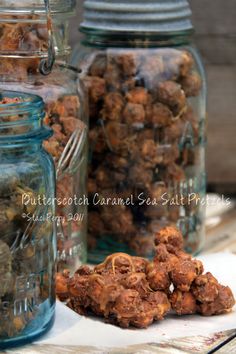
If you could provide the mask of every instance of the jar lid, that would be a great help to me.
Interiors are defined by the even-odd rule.
[[[20,0],[22,1],[16,0],[1,0],[0,3],[0,12],[13,14],[17,14],[36,13],[40,14],[45,13],[45,1],[43,0]],[[50,0],[50,6],[52,15],[53,14],[66,13],[70,13],[74,11],[76,3],[76,0]]]
[[[126,32],[139,32],[162,33],[178,32],[181,31],[192,30],[193,28],[190,18],[191,16],[191,12],[189,4],[187,0],[112,0],[85,0],[84,5],[84,20],[81,26],[82,31],[90,30]]]

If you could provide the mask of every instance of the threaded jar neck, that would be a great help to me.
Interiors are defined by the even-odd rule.
[[[40,142],[52,135],[51,130],[47,129],[43,126],[43,120],[45,115],[44,108],[44,103],[40,96],[33,95],[19,92],[9,91],[1,91],[0,96],[0,145],[5,144],[11,145],[11,143],[22,142],[30,144],[34,142]]]

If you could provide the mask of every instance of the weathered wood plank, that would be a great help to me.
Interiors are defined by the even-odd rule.
[[[235,185],[235,192],[236,190],[236,161],[235,157],[236,145],[236,138],[235,140],[236,129],[236,66],[211,66],[207,65],[206,68],[208,76],[209,87],[208,110],[208,138],[207,161],[207,167],[209,182],[217,184],[227,182]]]
[[[221,216],[221,221],[216,226],[208,228],[207,229],[206,243],[204,249],[204,253],[212,253],[225,251],[229,251],[236,254],[236,209],[234,209],[225,214]]]
[[[194,36],[194,41],[197,47],[201,54],[205,64],[231,66],[236,65],[236,48],[235,44],[236,40],[236,35],[232,35],[228,34],[227,36],[219,35],[198,35],[197,32],[195,38]],[[235,68],[232,67],[232,70],[235,70]]]
[[[236,338],[235,338],[217,351],[217,354],[235,354],[236,352]]]
[[[235,0],[190,0],[190,4],[193,12],[193,21],[195,25],[198,34],[215,34],[219,35],[223,34],[236,33],[235,19],[236,17],[236,7]]]
[[[104,348],[77,346],[68,346],[40,345],[35,344],[2,352],[2,354],[76,354],[78,353],[85,354],[146,354],[150,353],[157,354],[206,354],[220,345],[220,343],[224,342],[235,334],[235,330],[231,330],[229,331],[221,332],[213,334],[214,335],[180,338],[159,343],[152,343],[129,346],[128,347],[112,348],[106,349],[104,344]]]

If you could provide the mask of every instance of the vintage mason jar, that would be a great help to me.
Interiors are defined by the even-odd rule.
[[[55,213],[55,170],[52,158],[43,148],[43,141],[52,135],[52,130],[43,126],[43,119],[45,114],[43,100],[38,96],[16,92],[2,91],[0,99],[0,224],[1,233],[0,238],[0,348],[27,342],[44,333],[52,326],[54,318],[55,300],[55,286],[54,282],[55,274],[56,250]]]
[[[65,1],[58,0],[50,1],[50,7],[48,0],[24,0],[20,1],[0,1],[0,89],[15,90],[33,93],[41,96],[46,104],[46,112],[45,123],[53,129],[54,135],[44,143],[44,147],[54,158],[57,176],[57,192],[58,204],[57,208],[58,222],[57,228],[58,250],[58,266],[59,270],[66,268],[75,271],[81,263],[86,261],[86,213],[87,207],[86,200],[87,154],[86,134],[87,129],[86,112],[84,102],[83,89],[78,79],[78,71],[67,65],[67,58],[70,51],[68,43],[68,21],[74,9],[74,1],[69,0]]]
[[[154,1],[150,0],[141,2],[136,0],[108,1],[85,0],[84,5],[84,19],[80,28],[83,35],[81,43],[72,55],[72,63],[82,69],[82,78],[88,90],[90,118],[90,143],[89,180],[88,187],[90,200],[89,213],[89,233],[90,261],[99,262],[109,253],[123,251],[141,256],[153,256],[153,236],[157,230],[166,225],[176,225],[184,232],[186,251],[196,254],[202,249],[204,237],[204,211],[203,199],[205,195],[205,128],[206,106],[206,86],[203,68],[200,57],[191,40],[193,29],[190,19],[191,12],[187,0]]]

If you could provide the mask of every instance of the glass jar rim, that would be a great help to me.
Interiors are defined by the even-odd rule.
[[[45,116],[44,103],[41,97],[36,95],[15,91],[6,91],[2,90],[0,94],[0,145],[5,144],[3,145],[11,146],[12,141],[19,143],[31,144],[37,141],[39,142],[50,137],[52,134],[52,130],[43,125],[43,119]],[[9,103],[2,103],[2,99],[9,99]],[[19,99],[19,101],[14,102],[14,99]],[[13,121],[10,117],[14,117]],[[15,119],[15,117],[19,117],[19,119]]]
[[[1,90],[0,93],[0,115],[5,115],[12,114],[13,109],[15,113],[21,113],[29,111],[29,110],[34,111],[36,110],[40,112],[44,111],[44,103],[41,97],[36,95],[26,93],[17,91],[9,91]],[[18,101],[6,103],[2,103],[3,98],[4,99],[15,99],[17,98],[21,99]]]
[[[45,7],[44,0],[24,0],[20,2],[6,0],[2,0],[0,7],[0,14],[9,15],[13,15],[36,14],[41,14],[41,15],[45,14]],[[50,0],[51,15],[66,14],[73,14],[75,10],[76,2],[75,0]]]

